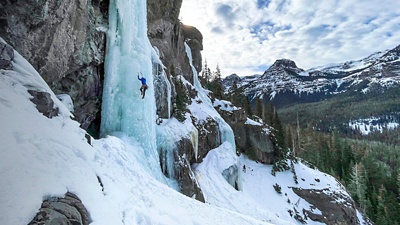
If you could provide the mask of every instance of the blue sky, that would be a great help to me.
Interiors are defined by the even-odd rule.
[[[211,68],[215,68],[218,63],[224,77],[236,72],[239,76],[255,74],[260,74],[277,59],[286,58],[294,60],[298,67],[305,69],[330,63],[344,62],[350,60],[363,58],[375,52],[393,48],[400,44],[400,0],[296,0],[183,0],[180,16],[181,21],[185,24],[195,26],[202,32],[204,48],[202,54]]]

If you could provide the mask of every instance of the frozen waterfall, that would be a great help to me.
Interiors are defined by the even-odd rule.
[[[109,8],[109,27],[107,35],[107,43],[105,65],[105,77],[103,95],[101,135],[113,135],[126,138],[133,142],[137,142],[143,149],[146,158],[143,163],[148,163],[148,167],[151,173],[160,180],[164,180],[158,160],[159,159],[156,146],[156,106],[154,94],[152,65],[153,67],[152,56],[156,55],[151,45],[147,36],[147,22],[146,1],[136,0],[111,0]],[[139,91],[141,83],[137,78],[139,74],[146,78],[148,87],[144,100],[142,98]]]
[[[185,42],[185,47],[187,55],[188,56],[190,65],[192,69],[194,86],[197,91],[198,91],[198,95],[202,102],[206,104],[211,108],[214,108],[212,103],[210,99],[207,95],[205,91],[202,87],[198,79],[198,75],[196,70],[192,63],[192,55],[190,47]],[[234,152],[236,148],[235,145],[234,135],[233,131],[229,125],[223,120],[219,114],[215,111],[215,113],[213,116],[217,121],[218,122],[221,134],[221,141],[222,143],[226,141],[230,143]]]
[[[223,175],[229,184],[230,183],[234,187],[242,190],[243,185],[242,182],[242,172],[240,163],[236,156],[236,148],[234,136],[234,133],[232,129],[222,118],[217,111],[213,110],[213,118],[218,122],[221,138],[221,142],[223,146],[226,142],[230,144],[231,153],[236,159],[236,163],[228,168],[223,172]],[[198,95],[202,102],[207,105],[211,108],[214,108],[212,103],[210,99],[207,95],[205,90],[202,87],[198,79],[198,75],[196,70],[192,63],[192,55],[190,47],[185,42],[185,47],[187,55],[188,56],[190,65],[192,69],[193,77],[194,88],[198,91]]]

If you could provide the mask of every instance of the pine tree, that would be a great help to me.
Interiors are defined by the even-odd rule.
[[[214,83],[215,89],[213,91],[216,98],[220,99],[224,99],[224,88],[222,82],[222,77],[220,69],[218,64],[217,63],[216,71],[214,75]]]
[[[278,114],[276,110],[274,110],[272,124],[271,124],[275,129],[275,136],[277,140],[279,146],[283,148],[284,149],[286,149],[285,143],[285,139],[284,130],[281,122],[279,118]]]
[[[252,116],[253,114],[250,103],[250,101],[247,96],[242,95],[244,96],[244,106],[243,106],[245,110],[249,116]]]
[[[257,98],[256,100],[256,104],[254,112],[254,115],[260,117],[258,118],[262,118],[263,113],[264,109],[263,100],[261,98]],[[264,122],[266,122],[265,120]]]
[[[204,68],[202,72],[202,77],[205,83],[205,84],[202,85],[206,86],[207,86],[207,85],[210,81],[210,71],[208,67],[207,61],[205,58]]]
[[[360,163],[356,163],[352,168],[352,172],[350,178],[349,184],[347,187],[353,198],[362,210],[364,214],[365,213],[367,205],[366,192],[366,180],[365,171],[363,165]]]
[[[275,112],[275,108],[274,105],[270,102],[269,102],[265,110],[266,110],[265,113],[264,118],[265,116],[264,120],[266,123],[272,125],[273,123],[274,116]]]
[[[234,81],[231,88],[230,100],[234,105],[239,106],[240,106],[240,93],[238,89],[237,83],[238,82]]]

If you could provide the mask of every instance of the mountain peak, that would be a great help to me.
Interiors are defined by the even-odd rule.
[[[287,59],[280,59],[276,60],[274,64],[270,67],[275,67],[292,68],[298,68],[296,64],[293,60]]]
[[[265,72],[263,75],[263,77],[267,77],[272,76],[279,74],[281,74],[285,76],[290,75],[294,76],[299,74],[300,73],[304,72],[304,70],[300,68],[298,68],[296,64],[293,60],[287,59],[277,59],[274,64],[267,70]]]

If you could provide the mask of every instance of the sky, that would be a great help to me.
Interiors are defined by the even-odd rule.
[[[286,58],[294,60],[299,68],[307,69],[331,63],[337,63],[364,58],[375,52],[393,48],[400,44],[400,0],[326,0],[320,1],[312,0],[183,0],[179,19],[185,24],[197,27],[203,35],[203,46],[202,57],[213,71],[219,65],[223,77],[235,73],[241,76],[256,74],[261,74],[278,59]]]

